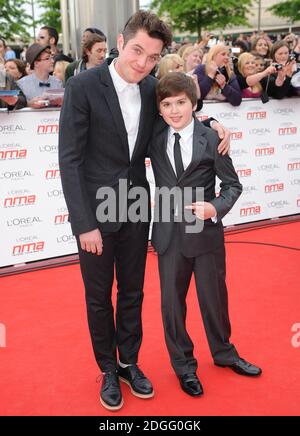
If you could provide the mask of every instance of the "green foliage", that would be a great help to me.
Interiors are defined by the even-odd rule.
[[[56,28],[56,29],[60,34],[61,30],[61,19],[60,0],[38,0],[37,2],[39,5],[44,11],[41,15],[39,20],[38,23],[42,25],[47,25]]]
[[[275,5],[274,5],[267,10],[271,11],[274,15],[276,15],[280,17],[284,17],[289,18],[291,23],[293,23],[296,21],[300,20],[300,0],[290,0],[282,2],[281,2]]]
[[[21,37],[24,42],[27,42],[30,36],[28,32],[28,28],[30,27],[32,20],[30,20],[30,16],[25,12],[24,5],[29,1],[19,0],[0,0],[0,35],[8,40],[14,40],[16,35],[17,36]]]
[[[252,3],[252,0],[201,0],[153,0],[151,4],[151,8],[157,11],[160,16],[166,14],[169,18],[173,28],[192,33],[196,32],[200,36],[202,29],[209,30],[219,27],[223,29],[231,25],[248,25],[246,15]]]

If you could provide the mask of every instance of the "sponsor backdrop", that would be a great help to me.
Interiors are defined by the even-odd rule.
[[[58,133],[59,111],[34,111],[25,110],[13,113],[0,112],[0,198],[1,240],[0,267],[73,254],[77,252],[75,239],[72,234],[68,219],[68,213],[62,192],[58,162]],[[228,127],[232,131],[231,156],[244,188],[243,193],[232,210],[223,221],[227,226],[300,213],[300,135],[299,131],[300,107],[300,99],[294,99],[271,101],[264,105],[260,101],[246,100],[237,109],[226,103],[205,103],[202,111],[197,114],[199,120],[212,116]],[[147,173],[153,196],[155,187],[150,160],[146,159]]]

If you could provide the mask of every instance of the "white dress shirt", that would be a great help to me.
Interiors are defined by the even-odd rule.
[[[194,118],[189,125],[182,130],[178,132],[180,136],[180,146],[183,164],[184,170],[188,167],[191,162],[192,158],[193,148],[193,140],[194,122]],[[174,156],[174,150],[175,138],[174,134],[176,132],[171,126],[169,129],[167,147],[167,154],[176,175],[176,170]]]
[[[131,160],[133,153],[138,133],[140,119],[141,105],[141,100],[140,89],[138,84],[132,84],[125,81],[118,73],[115,68],[115,63],[117,60],[110,63],[109,69],[112,79],[119,101],[120,106],[126,129],[128,137],[129,150],[130,160]]]

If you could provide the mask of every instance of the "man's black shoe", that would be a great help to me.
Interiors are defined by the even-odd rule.
[[[120,409],[123,405],[123,400],[120,387],[117,370],[113,372],[107,372],[103,374],[103,378],[101,390],[100,395],[100,401],[103,406],[107,409],[111,411],[116,411]]]
[[[228,367],[238,374],[248,376],[257,376],[261,375],[262,371],[260,368],[250,363],[243,359],[239,358],[237,361],[232,364],[228,365],[224,364],[219,364],[215,363],[215,365],[222,367]]]
[[[178,376],[182,390],[191,396],[195,397],[196,396],[201,396],[203,393],[203,388],[200,382],[200,381],[195,373],[191,373],[187,374],[179,375]]]
[[[120,380],[125,383],[129,385],[133,394],[138,397],[146,399],[154,396],[154,391],[151,382],[147,379],[143,373],[136,364],[127,366],[126,368],[118,367],[118,371]]]

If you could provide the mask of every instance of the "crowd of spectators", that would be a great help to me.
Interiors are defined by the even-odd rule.
[[[180,43],[173,41],[170,47],[163,54],[160,62],[152,72],[159,80],[170,71],[180,71],[192,76],[196,85],[199,100],[207,99],[228,102],[234,106],[238,106],[244,98],[259,98],[265,103],[271,97],[277,99],[300,95],[300,38],[293,34],[270,36],[263,32],[248,35],[242,34],[236,39],[221,36],[217,38],[208,32],[204,32],[201,39],[193,44],[187,37]],[[61,106],[64,87],[69,78],[86,70],[102,64],[107,56],[107,44],[106,37],[100,29],[89,27],[82,32],[81,59],[74,60],[68,55],[63,54],[58,47],[59,34],[54,27],[44,26],[38,32],[37,41],[29,47],[25,46],[18,60],[15,52],[7,45],[4,39],[0,37],[0,88],[9,91],[16,90],[15,94],[0,95],[0,108],[19,109],[27,106],[37,109],[49,106]],[[113,48],[108,55],[113,58],[119,55],[117,49]],[[53,99],[48,98],[52,91],[58,94],[61,89],[60,97]]]
[[[161,78],[167,72],[181,70],[182,60],[184,71],[197,76],[202,99],[221,101],[226,101],[234,106],[238,106],[244,98],[260,98],[265,104],[271,97],[277,99],[293,96],[300,95],[300,38],[293,34],[279,35],[273,39],[264,32],[259,33],[255,32],[251,35],[241,35],[236,39],[222,37],[218,39],[208,32],[204,32],[203,37],[196,43],[192,43],[187,40],[182,44],[173,42],[168,51],[167,55],[163,57],[156,73],[157,78]],[[170,59],[171,55],[174,60],[173,64],[165,62],[165,58]]]

